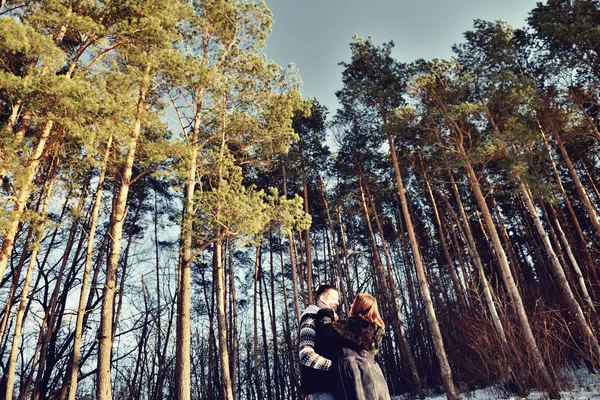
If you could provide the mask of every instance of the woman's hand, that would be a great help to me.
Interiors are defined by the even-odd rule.
[[[316,323],[319,325],[324,325],[329,324],[338,319],[335,313],[332,309],[328,308],[321,308],[317,314],[316,317]]]

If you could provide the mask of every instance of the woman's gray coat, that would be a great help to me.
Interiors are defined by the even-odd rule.
[[[333,312],[328,309],[321,309],[317,315],[316,324],[316,335],[325,342],[323,347],[329,348],[336,379],[334,395],[337,400],[390,400],[389,390],[381,369],[374,357],[378,352],[384,332],[380,327],[359,316],[353,316],[347,319],[333,322]]]

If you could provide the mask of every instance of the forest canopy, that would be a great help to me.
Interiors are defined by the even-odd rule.
[[[502,21],[475,20],[448,59],[402,61],[393,57],[394,37],[382,45],[356,35],[350,43],[351,58],[340,60],[342,87],[336,94],[340,107],[332,113],[316,99],[302,99],[300,71],[271,61],[264,49],[273,21],[266,3],[246,0],[0,1],[0,397],[8,399],[296,399],[299,395],[298,325],[303,308],[316,302],[314,292],[321,283],[339,287],[342,316],[358,293],[369,293],[376,297],[387,330],[378,357],[391,393],[423,398],[426,388],[445,393],[449,400],[480,385],[499,384],[508,392],[525,396],[535,388],[556,399],[567,385],[561,372],[581,365],[593,372],[600,367],[598,328],[600,244],[600,2],[596,0],[547,0],[530,11],[525,27],[517,29]]]

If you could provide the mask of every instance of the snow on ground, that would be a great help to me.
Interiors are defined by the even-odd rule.
[[[590,374],[586,369],[579,369],[575,371],[563,372],[565,379],[570,382],[572,387],[569,390],[561,391],[562,398],[565,400],[584,400],[593,399],[600,400],[600,377]],[[507,396],[505,392],[498,387],[490,387],[470,392],[461,393],[460,398],[467,400],[521,400],[522,398],[517,395]],[[548,397],[542,392],[536,391],[532,391],[526,399],[531,400],[544,400]],[[426,397],[427,400],[446,400],[446,395],[437,395],[439,396]],[[391,400],[406,400],[405,396],[396,396]]]

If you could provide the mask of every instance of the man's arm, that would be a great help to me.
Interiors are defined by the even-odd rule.
[[[301,364],[311,368],[322,370],[328,370],[331,365],[331,361],[329,359],[322,357],[314,351],[316,331],[315,333],[315,319],[309,315],[304,318],[300,327],[299,348],[299,358]]]

